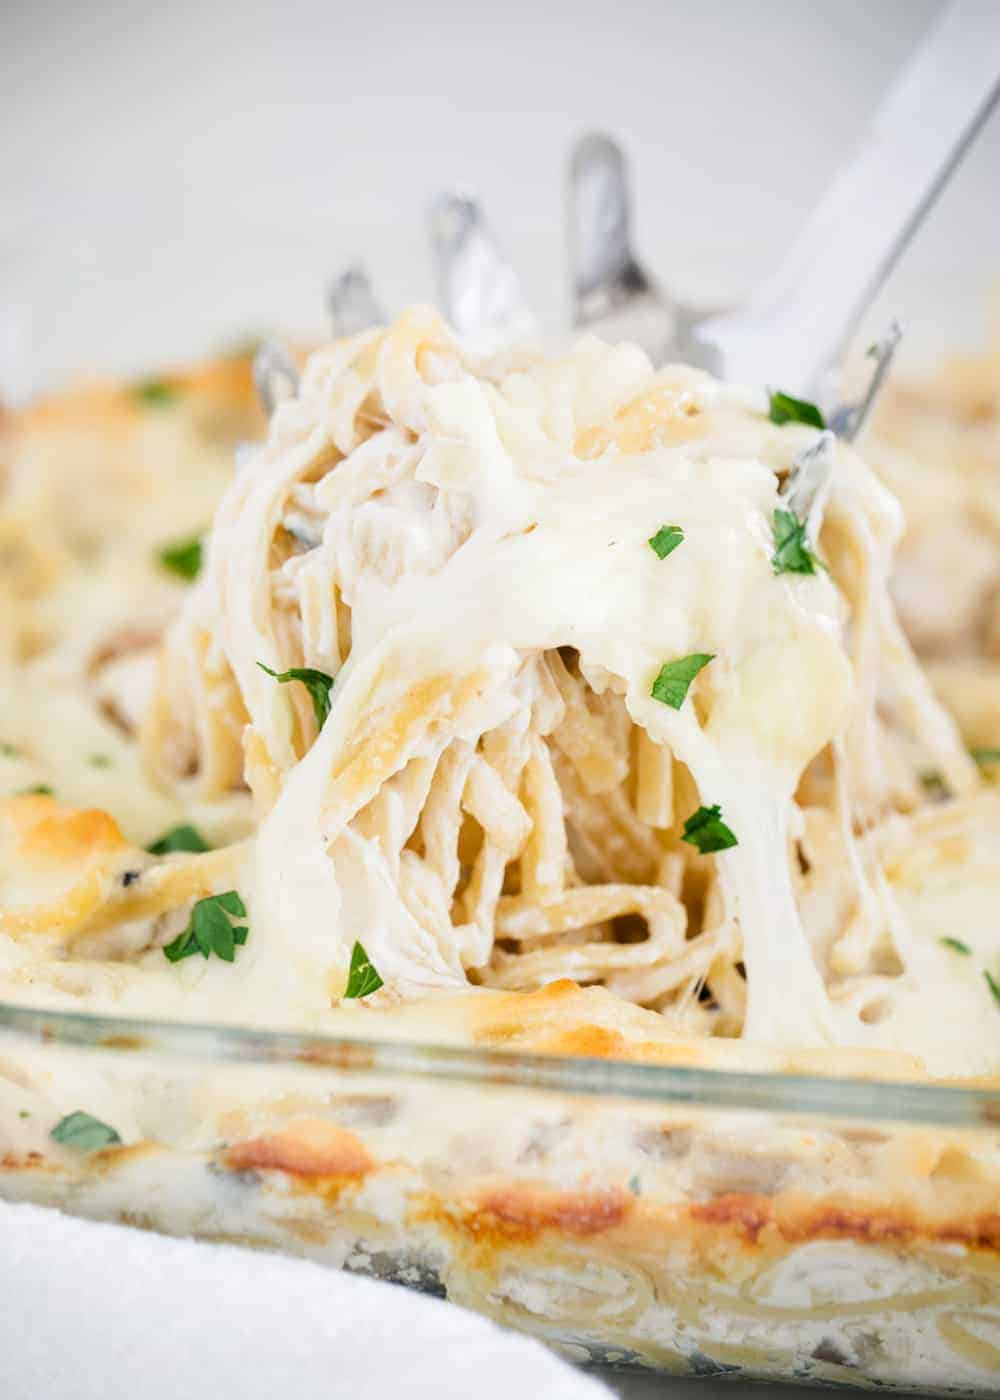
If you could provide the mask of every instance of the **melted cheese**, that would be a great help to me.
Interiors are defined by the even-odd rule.
[[[744,1040],[806,1052],[852,1046],[917,1056],[937,1074],[999,1069],[994,1006],[981,969],[1000,954],[996,850],[974,851],[976,772],[907,649],[885,590],[901,521],[898,505],[846,445],[833,447],[831,486],[809,522],[810,540],[830,564],[810,576],[774,573],[772,521],[798,457],[816,443],[814,429],[769,424],[764,397],[680,368],[655,373],[639,350],[586,340],[556,361],[529,354],[499,367],[471,358],[431,313],[416,310],[385,332],[372,332],[313,356],[297,398],[278,408],[266,445],[246,455],[216,514],[205,570],[170,632],[146,717],[146,758],[161,785],[130,805],[142,838],[171,813],[215,813],[215,837],[238,833],[244,776],[257,802],[257,836],[225,865],[249,906],[252,934],[233,965],[199,959],[166,966],[155,930],[150,949],[93,994],[121,1008],[266,1023],[333,1026],[354,944],[360,940],[386,984],[375,1004],[441,998],[511,967],[594,967],[588,978],[655,1010],[667,1039],[706,1024],[695,994],[706,978]],[[915,799],[909,754],[934,765],[965,802],[951,808],[966,845],[931,903],[923,898],[920,874],[888,875],[882,838]],[[277,684],[257,663],[279,670],[304,664],[336,676],[332,713],[318,734],[304,687]],[[703,859],[679,838],[697,805],[719,804],[739,844]],[[650,695],[660,665],[697,651],[713,655],[677,711]],[[800,877],[794,850],[806,829],[829,829],[829,889]],[[669,789],[637,816],[637,753],[644,747]],[[139,660],[114,678],[119,705],[141,712],[149,677]],[[975,925],[974,958],[962,969],[939,941]],[[649,938],[617,940],[613,918],[641,906]],[[664,523],[683,528],[684,542],[662,561],[647,540]],[[951,837],[913,827],[913,848],[941,853]],[[532,842],[552,848],[547,864],[533,864]]]

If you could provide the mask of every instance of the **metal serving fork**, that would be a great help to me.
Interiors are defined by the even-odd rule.
[[[778,384],[786,391],[829,401],[834,372],[861,317],[1000,96],[1000,5],[994,0],[951,0],[887,95],[857,156],[834,181],[776,274],[737,311],[722,313],[675,300],[645,269],[632,247],[629,175],[623,152],[609,135],[589,134],[576,143],[570,161],[568,216],[575,325],[642,344],[656,363],[684,359],[729,380]],[[462,334],[485,348],[533,331],[535,320],[474,196],[463,190],[440,193],[430,209],[431,246],[442,310]],[[382,319],[364,270],[354,265],[334,282],[329,299],[335,332],[348,335]],[[830,427],[849,439],[859,433],[883,383],[901,334],[895,324],[872,348],[874,366],[860,398],[831,408]],[[287,391],[289,362],[269,343],[259,351],[258,387],[268,409]]]
[[[569,211],[576,323],[602,329],[612,323],[616,334],[639,340],[657,362],[681,358],[736,382],[771,382],[798,396],[827,398],[831,376],[863,314],[1000,97],[1000,7],[995,0],[951,0],[883,100],[859,152],[831,185],[777,272],[740,309],[718,315],[676,302],[644,271],[631,247],[628,175],[623,154],[608,136],[587,136],[578,143],[571,162]],[[879,343],[872,379],[859,402],[836,410],[837,427],[851,437],[860,429],[900,337],[896,328]]]

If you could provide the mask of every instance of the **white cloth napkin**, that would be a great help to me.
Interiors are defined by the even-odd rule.
[[[471,1312],[397,1286],[330,1270],[315,1264],[227,1246],[170,1239],[121,1227],[82,1221],[40,1207],[0,1203],[0,1395],[5,1400],[294,1400],[535,1400],[607,1400],[610,1393],[601,1383],[574,1370],[537,1342],[505,1331]]]

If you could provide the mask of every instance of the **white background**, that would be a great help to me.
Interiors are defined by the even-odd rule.
[[[939,7],[933,0],[579,0],[321,2],[109,0],[102,4],[7,0],[0,23],[0,85],[7,114],[0,133],[5,196],[0,222],[0,385],[11,389],[85,365],[135,368],[197,352],[262,329],[321,330],[323,283],[347,258],[363,254],[389,307],[431,294],[423,216],[429,193],[455,180],[477,186],[548,327],[562,324],[566,305],[561,208],[565,152],[573,136],[590,127],[607,127],[626,143],[636,165],[639,241],[645,258],[670,286],[691,297],[731,300],[774,267],[810,206],[857,139],[883,88]],[[894,280],[887,302],[906,316],[911,357],[984,334],[986,294],[1000,269],[1000,122],[994,119]]]

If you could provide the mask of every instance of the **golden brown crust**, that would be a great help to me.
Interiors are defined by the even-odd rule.
[[[634,1206],[634,1199],[623,1190],[557,1190],[545,1185],[517,1182],[507,1182],[487,1189],[479,1195],[474,1206],[459,1215],[458,1220],[461,1229],[479,1242],[491,1237],[501,1241],[525,1241],[550,1231],[571,1237],[588,1237],[615,1229],[623,1223]]]
[[[771,1198],[751,1194],[728,1193],[688,1207],[688,1218],[694,1224],[735,1234],[748,1244],[770,1244],[778,1240],[786,1244],[799,1244],[821,1239],[847,1239],[865,1243],[892,1243],[910,1246],[926,1243],[957,1243],[1000,1252],[1000,1212],[988,1209],[966,1218],[937,1217],[902,1206],[845,1206],[842,1202],[826,1199],[816,1201],[794,1196]]]
[[[48,795],[21,795],[0,801],[0,863],[5,871],[4,908],[0,910],[0,930],[17,936],[36,933],[65,935],[87,921],[101,903],[110,877],[121,868],[129,847],[116,822],[104,810],[65,808]]]
[[[475,1251],[480,1268],[493,1254],[499,1259],[506,1250],[562,1241],[605,1241],[609,1249],[623,1258],[681,1242],[704,1259],[735,1248],[773,1255],[804,1244],[822,1240],[901,1246],[914,1251],[926,1246],[961,1245],[1000,1259],[1000,1217],[993,1188],[982,1191],[979,1206],[964,1213],[953,1201],[941,1208],[904,1201],[847,1201],[843,1195],[809,1196],[793,1190],[770,1197],[759,1193],[724,1191],[703,1201],[679,1200],[670,1204],[609,1186],[558,1187],[541,1180],[490,1179],[460,1193],[446,1195],[424,1188],[412,1201],[408,1217],[411,1228],[433,1222]],[[397,1168],[397,1162],[378,1162],[358,1135],[328,1120],[302,1116],[276,1131],[230,1145],[221,1159],[227,1170],[281,1173],[295,1180],[297,1191],[334,1201],[342,1188]],[[156,1153],[155,1144],[139,1143],[126,1148],[110,1148],[89,1158],[90,1170],[113,1172],[128,1158]],[[59,1171],[61,1164],[34,1150],[0,1156],[3,1171]]]
[[[119,380],[94,378],[80,381],[54,394],[35,399],[19,412],[11,414],[3,426],[16,432],[42,430],[131,429],[150,408],[142,389],[154,381],[123,382]],[[221,357],[155,375],[155,385],[162,387],[171,398],[203,406],[210,404],[243,412],[263,430],[264,419],[253,388],[252,356],[248,354]]]
[[[682,1241],[703,1258],[736,1246],[769,1254],[816,1241],[831,1240],[906,1246],[907,1250],[942,1244],[959,1244],[1000,1256],[1000,1213],[988,1207],[971,1215],[937,1215],[903,1205],[871,1204],[844,1205],[843,1200],[830,1197],[814,1199],[791,1193],[774,1198],[752,1193],[723,1193],[708,1200],[666,1205],[633,1197],[623,1190],[555,1190],[543,1183],[517,1181],[487,1187],[472,1206],[464,1209],[440,1197],[424,1204],[417,1219],[436,1219],[480,1251],[491,1248],[500,1251],[511,1245],[539,1245],[548,1240],[607,1237],[609,1246],[626,1254]]]
[[[501,993],[486,997],[476,993],[466,994],[461,1009],[465,1032],[476,1045],[535,1053],[663,1065],[763,1072],[778,1071],[811,1074],[850,1074],[860,1078],[926,1079],[926,1068],[917,1056],[842,1047],[812,1050],[779,1049],[738,1040],[683,1035],[671,1029],[657,1013],[627,1003],[598,987],[582,988],[569,979],[560,979],[532,992]],[[447,1014],[447,1003],[436,1002],[437,1013]]]
[[[299,1178],[338,1179],[358,1180],[374,1169],[374,1164],[364,1145],[356,1135],[326,1120],[302,1116],[292,1121],[277,1132],[238,1143],[229,1148],[225,1155],[225,1165],[234,1170],[258,1169],[282,1171]]]
[[[198,899],[231,887],[243,849],[239,844],[200,854],[180,855],[156,861],[145,851],[127,841],[114,819],[102,809],[80,809],[64,805],[48,795],[20,795],[0,800],[0,867],[5,872],[0,897],[0,931],[16,937],[49,936],[69,944],[80,936],[183,908]]]

